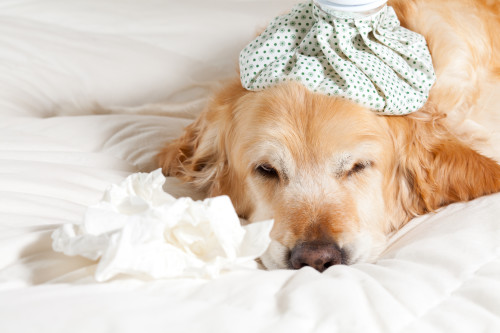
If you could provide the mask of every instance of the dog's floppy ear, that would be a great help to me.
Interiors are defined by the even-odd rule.
[[[170,143],[159,153],[158,158],[159,164],[165,175],[177,177],[192,184],[199,190],[204,191],[207,195],[212,196],[223,194],[230,194],[227,189],[223,188],[228,182],[221,179],[231,177],[228,167],[226,137],[230,130],[232,112],[239,98],[243,96],[246,92],[239,81],[232,81],[223,86],[196,120],[186,128],[184,133],[181,137]]]
[[[452,135],[446,128],[439,119],[433,119],[434,117],[424,109],[421,113],[422,117],[418,115],[401,117],[387,119],[393,135],[399,159],[396,163],[400,175],[404,180],[400,186],[407,186],[399,193],[406,193],[406,198],[402,198],[404,208],[410,216],[430,212],[450,203],[471,200],[480,196],[500,192],[500,165],[493,160],[477,152]]]

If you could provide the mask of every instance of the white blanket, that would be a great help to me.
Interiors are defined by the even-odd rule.
[[[52,251],[50,234],[64,223],[81,224],[88,206],[96,204],[109,184],[119,183],[132,172],[155,170],[154,156],[165,142],[177,136],[202,108],[217,80],[235,76],[239,51],[269,20],[290,8],[296,2],[291,0],[158,1],[154,0],[2,0],[0,8],[0,332],[261,332],[500,332],[500,194],[488,196],[469,203],[452,205],[437,213],[415,219],[394,237],[391,244],[376,263],[331,267],[322,274],[312,269],[268,271],[253,269],[230,272],[212,280],[197,278],[158,279],[120,276],[106,283],[95,282],[96,262],[80,257],[70,257]],[[168,187],[175,195],[196,194],[174,179],[168,179]],[[146,104],[162,103],[162,113],[152,113]]]

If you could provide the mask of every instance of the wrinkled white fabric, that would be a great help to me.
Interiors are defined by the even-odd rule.
[[[95,274],[96,281],[107,281],[118,274],[143,275],[158,278],[195,276],[200,277],[217,277],[221,272],[241,268],[256,268],[257,264],[254,259],[263,254],[270,242],[269,234],[272,224],[270,220],[242,227],[229,198],[224,196],[197,201],[187,197],[176,199],[162,189],[165,179],[160,169],[150,173],[137,173],[129,176],[119,185],[113,185],[106,191],[102,200],[88,209],[81,225],[65,224],[55,231],[52,235],[54,250],[71,256],[80,255],[93,260],[99,260]]]

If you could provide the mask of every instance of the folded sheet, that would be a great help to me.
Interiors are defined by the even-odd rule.
[[[106,281],[119,274],[147,276],[154,278],[183,277],[217,277],[221,272],[242,268],[257,268],[256,258],[263,254],[270,242],[269,234],[272,227],[272,220],[242,226],[229,198],[224,196],[197,201],[185,197],[176,199],[163,190],[165,178],[159,169],[151,173],[140,173],[132,174],[119,185],[112,185],[105,193],[102,200],[97,204],[88,208],[82,225],[64,224],[52,234],[54,250],[70,256],[79,255],[94,260],[99,260],[95,274],[96,281]]]

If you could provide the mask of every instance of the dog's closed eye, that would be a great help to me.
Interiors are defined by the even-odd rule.
[[[346,173],[347,177],[348,177],[361,172],[367,168],[368,167],[372,166],[373,163],[369,161],[361,161],[363,162],[358,162],[354,164],[350,170]]]
[[[255,169],[258,174],[265,178],[270,179],[279,179],[279,174],[277,170],[274,167],[267,163],[262,163],[264,164],[259,164]]]

